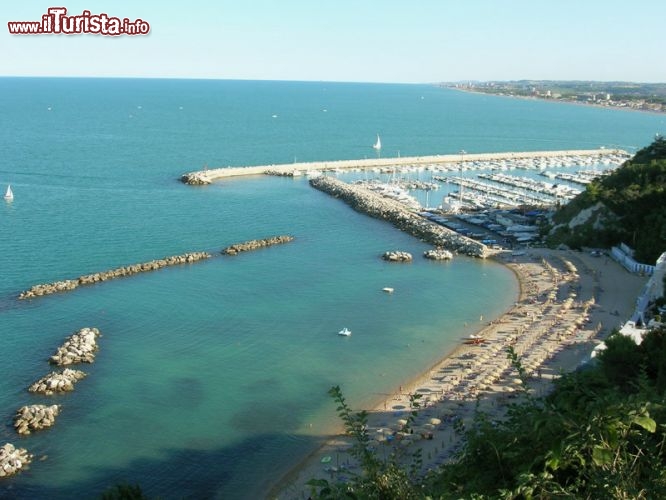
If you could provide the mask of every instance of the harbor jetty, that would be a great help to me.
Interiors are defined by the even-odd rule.
[[[35,285],[28,290],[24,291],[19,294],[19,299],[29,299],[41,296],[67,291],[73,290],[82,285],[88,285],[113,279],[134,275],[139,273],[157,270],[165,267],[196,262],[205,259],[210,258],[211,254],[204,252],[193,252],[185,254],[167,257],[149,262],[120,267],[115,269],[81,276],[75,279],[64,280],[55,282]]]
[[[373,158],[345,160],[321,161],[259,166],[227,167],[202,170],[186,173],[181,176],[181,182],[190,185],[206,185],[220,179],[241,176],[264,175],[297,176],[311,172],[332,171],[338,171],[406,166],[421,166],[455,164],[461,162],[467,163],[476,162],[492,162],[534,160],[543,161],[560,157],[581,158],[603,161],[607,158],[618,156],[629,156],[625,151],[617,149],[600,149],[589,150],[573,150],[516,152],[474,153],[401,157]]]
[[[257,249],[290,242],[294,240],[294,236],[285,235],[262,239],[252,240],[232,245],[223,249],[221,253],[225,255],[235,255],[242,252],[252,251]]]
[[[363,187],[356,185],[351,185],[331,177],[321,176],[309,180],[311,186],[348,203],[353,209],[379,219],[385,220],[391,223],[399,229],[435,246],[459,253],[476,257],[485,258],[496,252],[482,243],[462,235],[454,231],[425,219],[413,211],[406,208],[404,204],[397,201],[383,197]]]

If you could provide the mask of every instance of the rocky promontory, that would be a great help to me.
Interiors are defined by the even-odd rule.
[[[54,371],[43,377],[29,387],[28,391],[32,393],[37,393],[46,395],[50,395],[57,393],[73,391],[75,383],[87,376],[85,372],[68,368],[60,372]]]
[[[481,243],[461,235],[451,230],[428,221],[399,202],[381,196],[360,186],[351,185],[331,177],[320,176],[309,180],[313,187],[343,200],[356,210],[376,218],[388,221],[398,228],[414,236],[435,246],[444,248],[466,255],[484,258],[491,254],[491,250]]]
[[[414,259],[410,253],[402,251],[387,251],[382,255],[382,259],[386,261],[393,262],[410,262]]]
[[[49,406],[43,405],[28,405],[20,408],[15,415],[14,426],[17,432],[21,435],[29,435],[32,431],[41,430],[52,426],[55,422],[55,418],[59,414],[60,408],[57,404]]]
[[[35,285],[28,290],[20,293],[19,299],[28,299],[60,292],[72,290],[82,285],[88,285],[113,279],[135,275],[135,274],[157,270],[165,267],[196,262],[201,260],[210,258],[211,254],[204,252],[191,252],[180,255],[172,256],[143,263],[135,264],[92,274],[83,275],[75,279],[66,280],[43,284]]]
[[[97,328],[83,328],[67,338],[63,345],[57,349],[56,353],[50,357],[50,363],[61,366],[79,363],[90,363],[94,362],[95,355],[98,348],[96,340],[100,333]]]
[[[242,252],[250,251],[274,245],[281,244],[293,241],[294,237],[287,235],[279,236],[256,240],[252,240],[232,245],[223,249],[221,253],[227,255],[235,255]]]
[[[23,468],[31,463],[33,456],[25,449],[16,447],[10,443],[5,443],[0,449],[0,478],[12,476],[20,472]]]

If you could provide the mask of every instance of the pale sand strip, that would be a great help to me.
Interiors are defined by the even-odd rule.
[[[521,356],[523,365],[531,375],[530,389],[539,395],[547,391],[551,381],[561,373],[572,370],[588,359],[595,344],[631,314],[637,297],[648,278],[631,275],[618,264],[607,257],[593,257],[584,253],[531,248],[526,255],[513,257],[507,253],[501,259],[517,274],[521,287],[519,299],[507,313],[478,332],[487,341],[477,346],[464,344],[416,380],[407,384],[371,412],[368,431],[377,438],[376,448],[380,455],[388,456],[394,446],[405,447],[410,453],[418,447],[422,449],[423,473],[446,461],[460,443],[452,428],[453,418],[469,422],[477,404],[499,418],[506,403],[516,397],[517,375],[506,356],[506,347],[511,344]],[[328,437],[325,445],[301,463],[267,494],[268,498],[291,499],[308,498],[309,490],[304,483],[313,478],[334,479],[348,470],[360,471],[346,451],[352,442],[344,435]],[[386,438],[400,429],[399,420],[405,418],[404,410],[409,407],[409,393],[421,393],[423,406],[415,423],[415,433],[409,436],[396,435],[390,445]],[[432,439],[422,439],[420,434],[432,433]],[[332,457],[329,463],[320,462],[324,456]]]
[[[261,175],[268,171],[285,174],[291,173],[295,171],[304,172],[311,170],[348,169],[382,167],[405,165],[420,165],[453,163],[460,162],[462,158],[466,161],[485,161],[527,159],[543,157],[547,158],[569,156],[600,157],[617,154],[628,154],[624,151],[619,149],[596,149],[594,150],[571,150],[549,151],[484,153],[477,154],[471,153],[459,154],[382,158],[371,158],[348,160],[319,161],[269,165],[216,168],[192,172],[184,175],[194,175],[211,181],[227,177]]]

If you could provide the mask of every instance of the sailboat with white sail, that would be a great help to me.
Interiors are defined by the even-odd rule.
[[[373,147],[376,150],[380,150],[382,146],[381,144],[381,140],[379,134],[377,134],[377,139]]]
[[[11,201],[14,199],[14,195],[11,188],[11,185],[8,185],[7,188],[4,198],[7,201]]]

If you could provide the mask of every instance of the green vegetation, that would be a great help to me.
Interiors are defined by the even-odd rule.
[[[653,264],[661,253],[666,249],[666,140],[659,136],[651,145],[637,152],[635,156],[609,176],[593,181],[580,195],[556,212],[553,218],[555,226],[548,239],[549,244],[554,245],[564,243],[573,248],[587,247],[608,247],[624,242],[635,249],[637,261]],[[570,227],[568,223],[583,211],[594,208],[593,213],[585,223]]]
[[[122,483],[124,484],[118,484],[108,489],[100,496],[101,500],[146,500],[149,498],[144,495],[139,485],[131,485]]]
[[[607,498],[619,499],[666,498],[666,408],[663,403],[666,393],[666,329],[662,328],[648,334],[639,347],[629,338],[614,333],[607,341],[608,347],[592,367],[562,376],[546,398],[533,398],[526,392],[522,401],[509,407],[505,418],[494,422],[490,415],[477,411],[473,424],[465,432],[465,444],[454,461],[421,479],[392,460],[382,462],[372,454],[363,435],[363,416],[350,413],[337,387],[333,391],[346,427],[356,438],[356,452],[364,471],[344,484],[330,484],[325,481],[312,481],[314,498],[433,499],[495,499]],[[509,353],[521,374],[520,363],[513,353]]]

